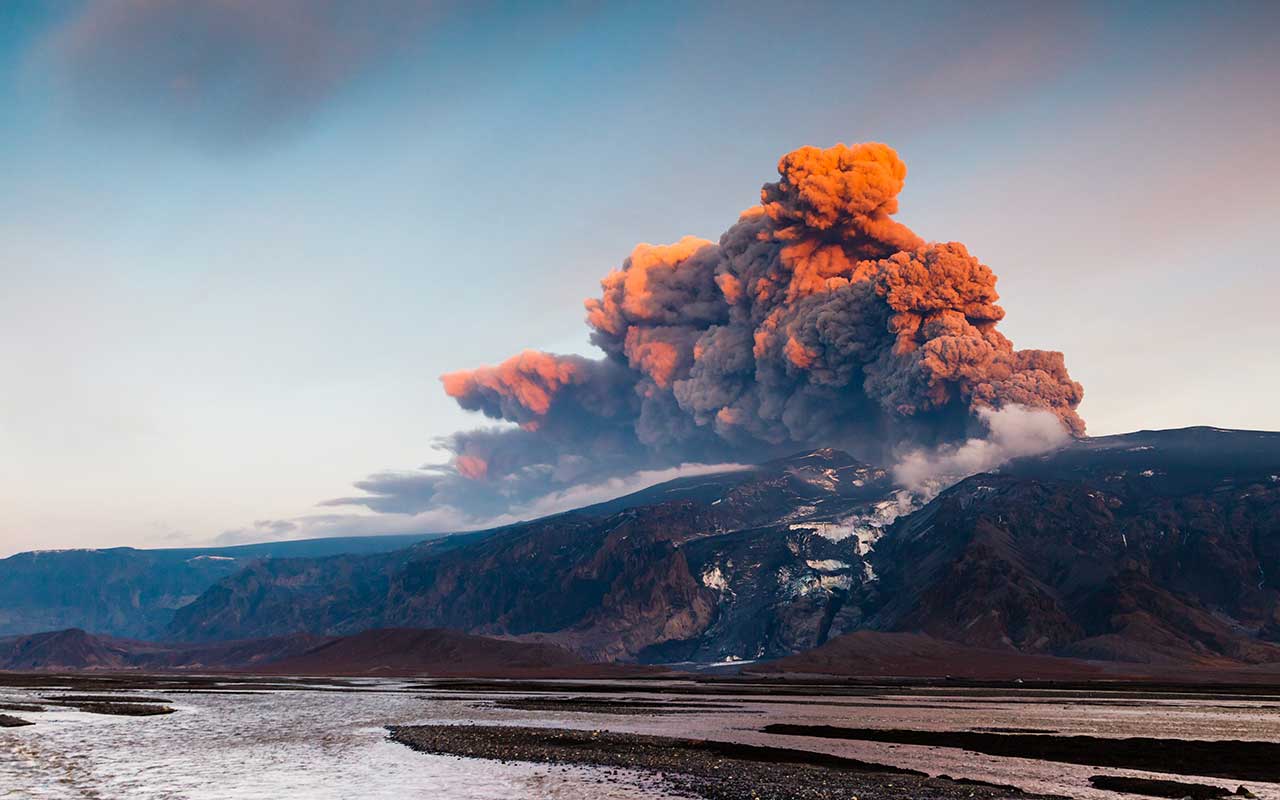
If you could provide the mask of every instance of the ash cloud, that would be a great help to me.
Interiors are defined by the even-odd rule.
[[[958,242],[930,243],[893,218],[908,170],[895,151],[882,143],[803,147],[781,158],[778,180],[763,185],[759,202],[714,242],[689,236],[671,245],[642,244],[601,282],[601,296],[585,301],[592,342],[603,352],[599,359],[527,351],[499,364],[443,375],[444,390],[462,406],[506,425],[458,433],[441,441],[450,463],[414,475],[407,492],[403,476],[375,476],[361,486],[370,496],[340,499],[379,510],[417,511],[437,504],[502,513],[576,485],[684,463],[751,462],[817,445],[842,447],[868,460],[883,461],[906,450],[931,449],[951,468],[970,458],[977,464],[1019,449],[1017,436],[1005,437],[1007,420],[1048,420],[1061,436],[1084,434],[1084,422],[1076,412],[1083,388],[1069,377],[1061,352],[1016,349],[996,328],[1003,317],[992,271]],[[989,429],[991,450],[965,442]]]
[[[142,130],[163,130],[179,139],[216,149],[259,145],[292,132],[363,73],[413,44],[438,17],[440,3],[426,0],[386,0],[373,5],[343,0],[96,0],[87,4],[57,32],[44,54],[78,110],[98,124],[103,121]]]

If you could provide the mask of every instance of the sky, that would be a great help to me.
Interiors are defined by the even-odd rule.
[[[525,347],[593,355],[580,304],[638,243],[718,236],[776,175],[777,158],[798,146],[877,141],[894,146],[909,169],[897,218],[930,240],[960,240],[999,276],[1004,332],[1020,347],[1060,350],[1086,394],[1079,411],[1092,435],[1193,425],[1280,430],[1280,329],[1276,221],[1280,213],[1280,4],[1239,2],[1062,4],[470,3],[202,0],[2,0],[0,17],[0,555],[33,548],[182,545],[448,527],[451,520],[324,505],[366,477],[443,461],[437,438],[478,423],[441,391],[441,374],[501,360]],[[605,497],[635,484],[615,480],[574,488],[560,503]]]

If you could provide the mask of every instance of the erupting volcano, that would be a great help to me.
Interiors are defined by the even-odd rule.
[[[1053,414],[1072,435],[1082,435],[1086,426],[1076,411],[1084,390],[1069,376],[1061,352],[1017,349],[996,327],[1006,312],[997,304],[996,275],[958,242],[930,243],[893,218],[908,170],[895,151],[882,143],[798,148],[779,160],[779,180],[763,185],[759,204],[747,209],[716,243],[690,236],[670,245],[642,244],[601,282],[602,295],[585,301],[592,342],[605,353],[599,360],[527,350],[502,363],[443,375],[444,388],[462,407],[514,425],[455,433],[444,442],[453,455],[451,466],[435,476],[437,501],[511,503],[590,478],[690,462],[751,461],[812,445],[838,445],[870,457],[896,449],[955,442],[982,429],[982,411],[1016,405]]]

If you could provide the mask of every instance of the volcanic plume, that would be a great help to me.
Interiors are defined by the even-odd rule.
[[[444,375],[444,388],[462,407],[514,425],[455,434],[445,442],[453,455],[452,467],[434,475],[425,492],[436,502],[464,504],[486,497],[501,507],[584,480],[694,461],[748,460],[817,444],[840,446],[872,458],[904,445],[919,447],[958,441],[981,427],[979,412],[1015,405],[1052,412],[1071,434],[1082,435],[1085,424],[1076,413],[1083,387],[1070,379],[1061,352],[1016,349],[996,328],[1004,316],[995,287],[996,275],[958,242],[930,243],[894,219],[907,170],[895,151],[882,143],[799,148],[779,160],[779,180],[763,185],[760,203],[748,209],[715,243],[689,236],[671,245],[642,244],[601,282],[602,294],[585,302],[592,342],[604,352],[600,359],[526,351],[500,364]]]

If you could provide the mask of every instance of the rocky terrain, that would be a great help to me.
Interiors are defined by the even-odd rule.
[[[1280,435],[1201,428],[1081,440],[1051,455],[1021,460],[962,481],[915,511],[905,502],[885,473],[835,450],[823,450],[741,471],[659,486],[609,504],[510,527],[417,546],[401,563],[384,557],[273,560],[231,576],[176,614],[169,635],[180,640],[272,635],[302,629],[329,635],[384,625],[433,626],[554,641],[595,660],[662,662],[750,661],[788,656],[856,631],[921,633],[933,640],[977,649],[1131,663],[1221,666],[1279,662],[1276,579],[1280,566]]]
[[[1011,463],[995,474],[976,475],[949,489],[923,509],[898,523],[877,549],[878,580],[857,599],[866,614],[865,627],[880,630],[917,631],[968,645],[1126,662],[1222,664],[1280,662],[1280,625],[1280,434],[1200,429],[1088,439],[1054,454]]]
[[[167,634],[175,641],[268,636],[299,630],[339,635],[377,626],[437,627],[556,641],[594,660],[660,662],[777,656],[823,643],[852,588],[870,574],[865,558],[884,523],[892,517],[894,489],[885,471],[861,464],[840,451],[822,450],[754,468],[663,484],[615,501],[515,526],[418,545],[402,562],[389,555],[262,562],[221,582],[176,614]]]
[[[971,662],[1007,674],[1082,675],[1097,669],[1084,661],[1145,665],[1151,671],[1179,665],[1246,670],[1280,661],[1280,434],[1195,428],[1078,440],[1060,450],[965,479],[920,507],[896,489],[889,473],[828,448],[744,469],[668,482],[607,503],[503,528],[442,538],[388,552],[254,560],[220,577],[195,599],[171,612],[162,639],[204,643],[211,662],[225,641],[348,636],[373,628],[442,628],[562,646],[591,661],[728,664],[783,658],[819,648],[808,657],[780,662],[802,672],[939,675],[937,663]]]

